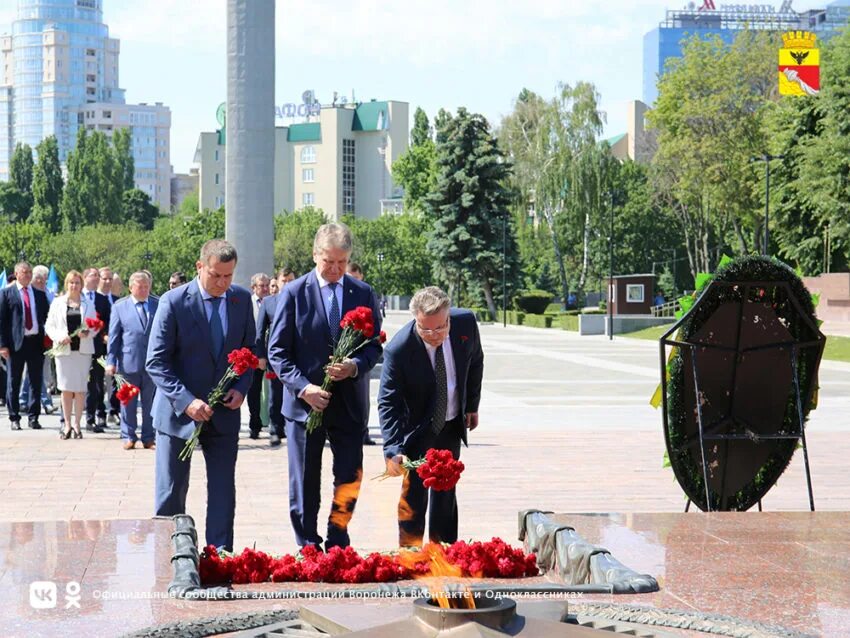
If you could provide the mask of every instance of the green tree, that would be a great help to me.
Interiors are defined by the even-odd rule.
[[[274,253],[276,268],[289,267],[296,271],[299,275],[303,275],[315,266],[312,255],[313,242],[316,232],[321,225],[327,222],[327,218],[321,209],[306,207],[289,213],[284,213],[275,217],[275,232]]]
[[[434,142],[429,139],[420,144],[411,146],[393,163],[392,170],[393,181],[400,185],[404,188],[404,209],[408,212],[421,212],[426,209],[425,200],[427,195],[434,187],[436,183],[437,168],[436,159],[436,148]]]
[[[9,168],[10,172],[10,180],[25,197],[31,198],[32,194],[33,169],[34,163],[32,149],[29,145],[18,142],[15,148],[11,159]]]
[[[58,156],[58,145],[55,136],[50,136],[41,141],[36,149],[38,156],[38,160],[34,168],[32,185],[33,199],[33,209],[30,221],[44,224],[53,233],[58,232],[62,225],[60,209],[64,185],[61,168]]]
[[[435,188],[426,199],[430,217],[435,222],[427,245],[433,256],[434,272],[445,281],[453,283],[465,277],[474,285],[480,286],[491,314],[495,317],[496,310],[494,290],[501,280],[503,248],[508,260],[508,280],[513,288],[519,280],[519,259],[509,205],[508,183],[510,168],[491,135],[486,119],[481,114],[470,114],[462,107],[441,131],[446,141],[438,146],[439,177]],[[507,223],[506,243],[503,247],[502,220]]]
[[[667,70],[658,82],[659,96],[654,109],[648,115],[651,125],[658,130],[658,151],[653,161],[653,187],[663,202],[674,213],[684,238],[692,274],[711,271],[717,256],[725,246],[734,245],[740,254],[761,249],[762,217],[758,193],[761,172],[749,160],[767,150],[766,118],[770,102],[776,99],[776,66],[777,35],[772,33],[743,31],[729,47],[717,37],[705,40],[695,36],[685,43],[682,57],[669,61]]]
[[[11,181],[9,182],[0,182],[0,216],[8,223],[13,223],[26,220],[29,215],[29,202],[27,196]]]
[[[0,223],[0,263],[9,269],[20,259],[20,251],[24,252],[28,258],[34,259],[36,251],[40,251],[40,259],[49,263],[50,253],[48,245],[51,240],[48,229],[40,224],[16,222],[17,223]]]
[[[89,156],[87,163],[91,166],[92,171],[89,175],[92,185],[94,205],[90,223],[106,223],[117,224],[121,222],[124,175],[120,172],[115,153],[105,133],[96,130],[91,135],[86,147],[86,151]]]
[[[132,221],[137,223],[146,230],[151,230],[159,214],[159,209],[151,203],[150,197],[140,189],[132,188],[132,189],[124,191],[122,201],[122,215],[124,221]]]
[[[447,137],[445,131],[452,119],[451,113],[442,108],[441,108],[435,117],[434,126],[435,141],[437,145],[444,143]]]
[[[87,164],[86,148],[88,136],[84,127],[78,127],[75,148],[68,153],[67,168],[68,176],[60,206],[63,229],[74,231],[78,226],[90,223],[89,211],[93,209],[92,185],[87,174],[90,168]]]
[[[364,270],[365,279],[382,294],[411,295],[419,289],[432,283],[430,257],[427,248],[427,235],[431,225],[423,214],[405,214],[396,215],[383,215],[375,219],[347,216],[343,221],[351,227],[354,239],[353,261],[357,262]]]
[[[555,294],[558,289],[558,284],[551,271],[549,262],[543,262],[539,273],[534,283],[534,288],[538,290],[543,290]]]
[[[420,146],[430,141],[433,141],[432,130],[427,116],[425,112],[421,107],[417,107],[414,116],[414,125],[411,134],[411,146]]]
[[[135,186],[134,176],[135,172],[131,133],[129,128],[115,129],[112,137],[112,141],[114,150],[116,179],[121,193],[132,190]]]
[[[225,219],[224,208],[214,211],[194,211],[190,214],[176,214],[172,216],[162,216],[158,218],[152,231],[145,235],[137,249],[140,256],[136,262],[136,268],[143,263],[142,256],[147,252],[151,253],[150,269],[154,278],[154,290],[166,290],[168,278],[172,272],[182,271],[190,277],[194,276],[196,263],[198,259],[201,247],[208,239],[225,237]]]

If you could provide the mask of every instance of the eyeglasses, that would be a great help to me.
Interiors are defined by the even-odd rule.
[[[434,329],[427,329],[422,327],[416,322],[416,327],[419,332],[423,335],[427,335],[428,336],[440,334],[446,332],[449,328],[449,323],[448,319],[444,325]]]

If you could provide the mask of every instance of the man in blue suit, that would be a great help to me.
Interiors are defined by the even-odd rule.
[[[21,430],[19,398],[24,368],[27,370],[30,384],[29,404],[26,408],[29,428],[40,429],[39,418],[41,406],[40,400],[43,376],[45,324],[49,308],[46,293],[31,285],[32,269],[28,263],[22,262],[15,265],[15,283],[0,290],[0,354],[7,362],[6,403],[12,430]]]
[[[255,344],[255,324],[248,290],[231,284],[237,261],[236,249],[224,240],[215,239],[205,242],[196,266],[198,276],[188,283],[167,292],[162,296],[152,324],[147,353],[147,370],[157,389],[153,403],[153,424],[156,434],[155,514],[166,516],[184,513],[189,481],[190,461],[181,461],[178,456],[198,423],[204,423],[200,437],[206,464],[207,492],[206,543],[232,550],[235,507],[235,472],[240,424],[240,408],[252,378],[247,373],[239,377],[225,395],[223,404],[212,408],[206,402],[206,397],[223,376],[228,366],[227,356],[233,350],[245,347],[253,349]]]
[[[333,456],[334,497],[327,529],[326,548],[350,545],[348,525],[354,510],[362,476],[363,384],[369,383],[369,372],[376,363],[381,351],[380,343],[373,341],[356,353],[354,357],[334,366],[327,366],[341,329],[339,323],[345,313],[359,306],[367,306],[372,310],[376,333],[380,330],[380,317],[375,296],[371,287],[345,275],[352,248],[351,232],[345,224],[334,223],[321,226],[314,240],[313,255],[316,269],[287,285],[281,291],[269,338],[269,363],[284,386],[283,409],[287,439],[290,491],[290,516],[298,545],[320,546],[323,541],[317,530],[322,456],[325,441],[329,440]],[[305,426],[310,410],[324,412],[322,425],[308,435]],[[335,383],[329,392],[321,390],[325,368]]]
[[[128,281],[130,296],[119,300],[112,306],[110,318],[106,373],[110,375],[121,374],[127,381],[140,389],[142,416],[141,439],[144,448],[149,449],[155,448],[155,436],[153,426],[152,405],[156,387],[144,368],[152,323],[159,301],[150,295],[151,281],[147,273],[139,271],[132,274]],[[135,397],[120,409],[120,428],[125,450],[133,449],[137,441],[137,410],[139,397]]]
[[[281,295],[277,293],[264,298],[258,312],[256,329],[257,339],[256,352],[259,358],[260,368],[264,370],[270,369],[268,365],[268,342],[271,324]],[[280,447],[282,438],[286,438],[284,421],[282,411],[283,386],[279,378],[275,374],[275,378],[270,379],[269,386],[270,390],[268,400],[269,415],[270,447]],[[295,273],[289,268],[280,269],[276,280],[279,290],[295,279]]]
[[[475,315],[467,310],[451,309],[449,296],[437,287],[428,287],[415,294],[409,306],[415,319],[403,327],[385,347],[378,401],[378,406],[388,474],[402,475],[401,463],[408,458],[419,459],[430,449],[450,450],[456,460],[460,454],[461,442],[467,445],[467,432],[477,428],[483,369],[483,354]],[[426,489],[416,472],[410,472],[404,477],[399,505],[399,546],[422,546],[430,492],[429,539],[434,542],[454,543],[457,539],[458,517],[455,490],[437,491]]]

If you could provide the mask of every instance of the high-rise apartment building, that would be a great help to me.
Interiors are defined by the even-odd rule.
[[[17,15],[10,34],[0,35],[0,179],[9,179],[9,163],[16,144],[25,143],[34,148],[47,136],[56,135],[60,161],[64,164],[74,145],[78,128],[82,126],[111,135],[112,129],[124,126],[131,128],[136,162],[136,184],[154,200],[167,208],[170,202],[170,158],[169,154],[170,110],[158,103],[154,106],[125,104],[124,89],[119,88],[119,39],[109,37],[108,27],[103,21],[102,0],[18,0]],[[155,137],[157,141],[156,152],[136,145]],[[111,122],[104,122],[103,112],[126,114],[127,118],[113,117]],[[146,113],[139,122],[131,121],[134,112]]]

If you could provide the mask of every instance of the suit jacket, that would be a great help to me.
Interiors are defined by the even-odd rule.
[[[227,331],[222,352],[217,358],[213,355],[209,324],[197,278],[188,283],[167,292],[161,297],[151,327],[147,351],[146,368],[157,388],[153,406],[154,428],[167,434],[185,439],[192,435],[195,424],[185,413],[185,409],[196,397],[206,401],[210,392],[223,376],[228,366],[227,357],[232,350],[247,347],[253,350],[255,343],[255,329],[249,291],[237,285],[228,288],[226,301]],[[226,432],[238,432],[240,425],[240,411],[220,406],[214,408],[212,426]],[[253,375],[244,373],[230,386],[246,396]]]
[[[313,271],[286,285],[279,295],[268,343],[269,361],[273,370],[284,385],[283,412],[285,417],[295,421],[306,421],[311,407],[298,397],[308,384],[322,385],[324,370],[333,352],[332,340],[316,271]],[[338,427],[362,427],[364,410],[362,385],[369,383],[369,372],[378,360],[382,347],[376,340],[356,353],[353,359],[357,366],[357,376],[333,384],[331,402],[325,411],[326,421]],[[341,316],[358,306],[367,306],[372,309],[376,334],[380,329],[381,319],[375,294],[369,285],[346,275],[343,279]]]
[[[56,345],[69,335],[67,320],[67,295],[56,296],[50,308],[46,324],[47,334]],[[91,332],[86,336],[80,336],[79,352],[82,354],[91,355],[95,354],[95,344],[100,340],[100,331],[96,332]],[[82,297],[80,303],[81,322],[87,319],[93,319],[97,316],[95,308],[88,303],[86,299]],[[72,353],[70,346],[57,352],[56,356],[66,356]]]
[[[109,300],[106,296],[99,292],[95,291],[95,311],[106,327],[110,326],[111,318],[111,305]],[[108,334],[105,330],[94,342],[95,350],[95,356],[99,357],[107,355],[107,345],[105,339]],[[83,290],[81,294],[84,301],[88,302],[88,290]]]
[[[25,328],[24,307],[20,292],[16,284],[0,289],[0,348],[7,348],[12,352],[18,352],[23,347]],[[45,326],[49,309],[49,304],[45,293],[33,287],[32,291],[35,299],[35,315],[38,325],[38,336],[43,340],[45,332]]]
[[[257,315],[256,326],[256,334],[257,338],[255,351],[258,357],[268,359],[268,340],[272,321],[280,298],[279,294],[266,296],[262,301]]]
[[[403,327],[385,347],[378,401],[378,408],[386,458],[401,454],[430,430],[434,412],[436,380],[434,370],[424,344],[415,329],[415,320]],[[467,310],[451,309],[450,314],[451,320],[449,337],[454,360],[461,416],[478,411],[483,374],[483,354],[477,322],[473,313]],[[461,435],[463,442],[467,445],[466,428]]]
[[[108,330],[107,359],[107,364],[117,366],[119,372],[125,374],[138,374],[144,372],[148,344],[152,326],[158,303],[157,299],[153,297],[148,297],[148,318],[146,326],[142,326],[142,321],[132,297],[126,297],[115,303],[111,310],[111,317]]]

